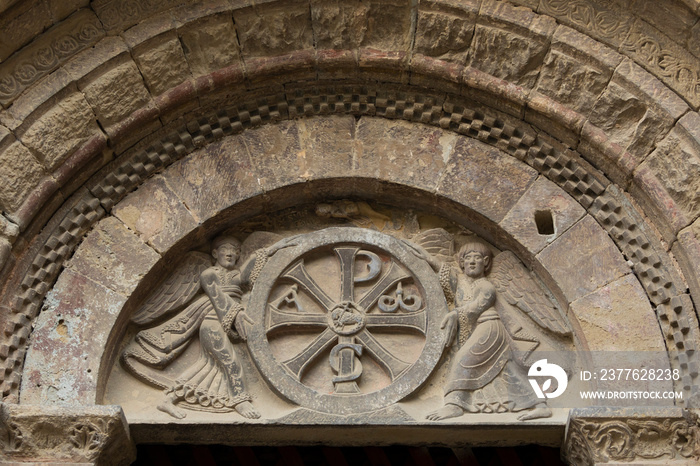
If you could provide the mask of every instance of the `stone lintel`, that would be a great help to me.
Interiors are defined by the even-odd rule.
[[[578,465],[686,465],[697,464],[700,459],[700,427],[696,413],[676,407],[649,407],[615,408],[589,407],[570,410],[563,449],[563,456],[568,463]]]
[[[75,464],[126,465],[135,460],[136,450],[131,438],[127,422],[120,406],[50,407],[46,406],[0,403],[0,464]]]

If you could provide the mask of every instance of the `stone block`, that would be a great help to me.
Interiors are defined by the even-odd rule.
[[[592,351],[616,351],[625,352],[648,351],[666,352],[665,342],[654,312],[643,288],[633,274],[628,274],[571,303],[570,312],[578,322],[584,335],[588,349]]]
[[[156,2],[151,2],[133,1],[123,5],[122,0],[93,0],[90,5],[97,15],[107,31],[111,33],[124,31],[137,24],[144,19],[152,16],[159,12],[167,10],[174,6],[182,3],[181,0],[164,0]]]
[[[0,417],[7,441],[2,452],[3,464],[10,465],[50,464],[77,465],[98,464],[108,466],[126,466],[136,459],[136,450],[130,435],[129,427],[121,407],[90,404],[76,407],[18,404],[11,404],[7,402],[0,404]],[[28,458],[39,462],[27,462]]]
[[[546,55],[550,39],[557,25],[552,18],[535,14],[528,9],[493,0],[485,0],[480,10],[467,64],[494,76],[527,88],[532,88],[535,84],[540,67]]]
[[[478,12],[479,2],[472,0],[456,6],[452,2],[440,1],[420,2],[418,11],[417,28],[415,37],[414,52],[445,61],[463,64],[465,63],[473,35],[476,19]]]
[[[261,193],[262,191],[242,136],[228,137],[211,143],[170,166],[163,175],[171,188],[184,202],[192,213],[200,222],[214,216],[230,206]]]
[[[360,176],[379,179],[409,185],[430,192],[434,192],[453,152],[458,137],[453,133],[435,127],[398,120],[390,120],[367,117],[362,117],[357,128],[357,146],[356,150],[357,166],[356,173]]]
[[[606,44],[611,45],[615,48],[619,47],[629,31],[635,19],[630,10],[623,9],[615,3],[604,0],[571,0],[567,1],[557,0],[540,0],[538,12],[553,16],[561,23],[578,30],[586,31],[589,36]]]
[[[648,157],[642,165],[650,170],[662,185],[686,218],[691,219],[697,218],[700,214],[700,128],[700,115],[691,112],[686,115]]]
[[[108,217],[101,220],[88,234],[77,249],[67,265],[76,272],[124,296],[129,296],[147,272],[153,267],[160,257],[153,249],[141,241],[138,236],[126,228],[123,222],[113,217]]]
[[[244,58],[280,55],[298,50],[313,49],[313,36],[309,3],[291,2],[283,5],[267,4],[235,10],[233,14],[242,54]]]
[[[343,1],[335,1],[311,0],[311,15],[316,49],[357,49],[364,39],[368,27],[369,3],[357,0]]]
[[[587,215],[536,256],[545,269],[549,271],[555,283],[551,285],[561,290],[568,301],[572,302],[606,285],[616,279],[630,273],[630,269],[619,250],[607,234],[591,216]]]
[[[527,88],[533,87],[539,72],[539,66],[543,61],[547,51],[546,43],[538,43],[520,35],[496,28],[483,26],[477,23],[470,53],[468,64],[491,75]]]
[[[91,0],[65,0],[60,2],[49,2],[48,6],[52,18],[54,22],[58,22],[64,19],[79,9],[88,7]]]
[[[633,25],[629,34],[622,45],[621,50],[641,65],[665,84],[679,94],[697,110],[700,106],[700,71],[697,58],[658,30],[642,20],[637,20]]]
[[[3,77],[0,87],[0,104],[6,107],[18,97],[22,92],[48,75],[79,52],[90,47],[104,37],[104,31],[101,24],[93,12],[87,8],[77,12],[64,21],[42,34],[34,41],[0,64],[0,73]]]
[[[517,241],[524,246],[534,255],[538,253],[546,246],[558,238],[574,224],[583,217],[586,212],[575,200],[559,187],[548,179],[540,176],[517,202],[500,223],[501,227]]]
[[[688,44],[688,50],[694,55],[700,59],[700,22],[698,22],[692,29],[689,36],[687,40]]]
[[[282,121],[274,125],[265,125],[245,131],[242,135],[243,142],[247,149],[256,172],[258,176],[258,180],[263,191],[269,191],[279,187],[291,185],[309,180],[310,175],[305,169],[305,154],[300,145],[298,127],[295,121]]]
[[[130,229],[138,234],[141,239],[149,244],[159,253],[163,253],[198,226],[198,223],[186,206],[168,186],[162,177],[156,177],[150,179],[112,208],[112,214],[118,218]]]
[[[236,33],[232,19],[228,13],[209,17],[190,23],[178,30],[182,43],[183,49],[193,75],[200,76],[221,69],[239,62],[239,56]]]
[[[628,191],[633,199],[642,206],[643,212],[651,212],[659,219],[664,219],[653,223],[665,241],[670,244],[675,240],[676,233],[690,224],[693,219],[687,217],[678,206],[662,182],[647,164],[642,164],[636,170],[629,186]]]
[[[441,194],[474,210],[496,223],[500,222],[537,178],[537,172],[525,164],[493,147],[471,138],[458,137],[444,170],[444,174],[438,186],[438,194]]]
[[[8,57],[14,52],[31,41],[36,36],[52,25],[52,19],[46,3],[41,0],[31,0],[24,2],[18,2],[10,8],[4,9],[0,23],[0,60],[4,61]]]
[[[95,121],[95,116],[90,106],[81,93],[73,93],[62,100],[48,110],[35,121],[29,125],[20,137],[22,142],[36,153],[41,163],[49,170],[53,170],[72,153],[97,133],[101,132]]]
[[[300,165],[299,170],[309,179],[318,179],[337,176],[343,172],[350,172],[353,168],[353,158],[355,150],[355,137],[356,121],[353,116],[340,115],[323,117],[301,119],[297,120],[300,141],[304,156],[299,161]]]
[[[140,46],[134,50],[134,58],[152,95],[157,96],[191,78],[190,71],[178,37],[173,34],[164,34]]]
[[[0,196],[0,205],[2,205],[2,210],[10,213],[16,211],[27,197],[36,187],[45,175],[44,169],[36,160],[28,149],[19,142],[15,142],[3,150],[0,154]]]
[[[659,99],[652,98],[642,90],[644,78],[648,81],[649,87],[662,84],[635,65],[629,60],[625,60],[617,69],[611,82],[598,100],[589,116],[589,122],[604,131],[611,141],[619,145],[625,150],[635,157],[635,164],[640,163],[670,128],[675,118],[681,115],[674,116],[658,106]],[[635,74],[638,78],[629,80]]]
[[[580,141],[577,148],[578,152],[600,170],[605,173],[608,178],[619,185],[626,185],[637,167],[640,161],[639,159],[628,152],[619,144],[610,138],[606,132],[587,121],[585,121],[582,127],[580,135]]]
[[[697,302],[700,298],[700,273],[698,265],[700,263],[700,220],[696,220],[693,224],[677,233],[677,241],[674,243],[671,251],[674,257],[678,262],[685,278],[694,301]]]
[[[397,0],[370,1],[367,19],[367,28],[360,46],[385,51],[393,51],[408,52],[410,43],[411,19],[411,8],[409,2]]]
[[[110,332],[127,298],[87,278],[70,269],[66,269],[60,276],[53,289],[46,297],[43,309],[35,321],[35,327],[25,363],[23,381],[20,397],[24,404],[48,404],[69,406],[90,405],[96,403],[99,370]],[[70,361],[71,371],[65,371],[66,361]]]
[[[638,17],[643,18],[658,30],[662,31],[678,44],[685,44],[692,27],[697,21],[697,16],[685,5],[681,2],[660,2],[652,0],[635,0],[631,6],[632,10]]]
[[[541,69],[536,88],[539,92],[552,98],[558,102],[586,115],[589,112],[609,81],[615,68],[622,59],[620,55],[596,41],[585,35],[564,26],[559,26],[552,37],[552,45]]]
[[[144,84],[143,79],[135,63],[129,60],[110,69],[98,76],[92,78],[90,82],[84,85],[82,89],[86,99],[92,106],[99,120],[103,127],[110,126],[116,123],[136,110],[147,104],[150,100],[150,95]]]

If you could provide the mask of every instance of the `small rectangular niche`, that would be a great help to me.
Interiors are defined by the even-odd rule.
[[[537,228],[539,234],[545,236],[553,235],[555,232],[552,212],[549,210],[539,210],[535,212],[535,221]]]

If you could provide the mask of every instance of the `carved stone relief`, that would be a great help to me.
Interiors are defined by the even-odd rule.
[[[361,416],[378,412],[397,422],[471,422],[466,414],[502,414],[505,422],[551,417],[552,408],[534,392],[526,371],[545,351],[571,354],[574,349],[570,327],[559,306],[512,252],[499,252],[462,226],[421,213],[346,200],[287,210],[234,227],[210,243],[211,256],[203,252],[207,246],[189,252],[151,291],[132,316],[120,360],[113,368],[104,402],[123,405],[127,416],[138,420],[162,418],[200,422],[215,413],[235,422],[274,419],[320,422],[330,416]]]

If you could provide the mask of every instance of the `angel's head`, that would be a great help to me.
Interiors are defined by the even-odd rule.
[[[460,268],[467,275],[473,278],[478,278],[483,276],[490,271],[492,263],[493,254],[489,248],[484,243],[477,241],[470,241],[461,247],[458,254],[458,261]]]
[[[217,264],[229,270],[234,268],[241,251],[241,242],[233,236],[219,236],[212,241],[212,257],[216,260]]]

